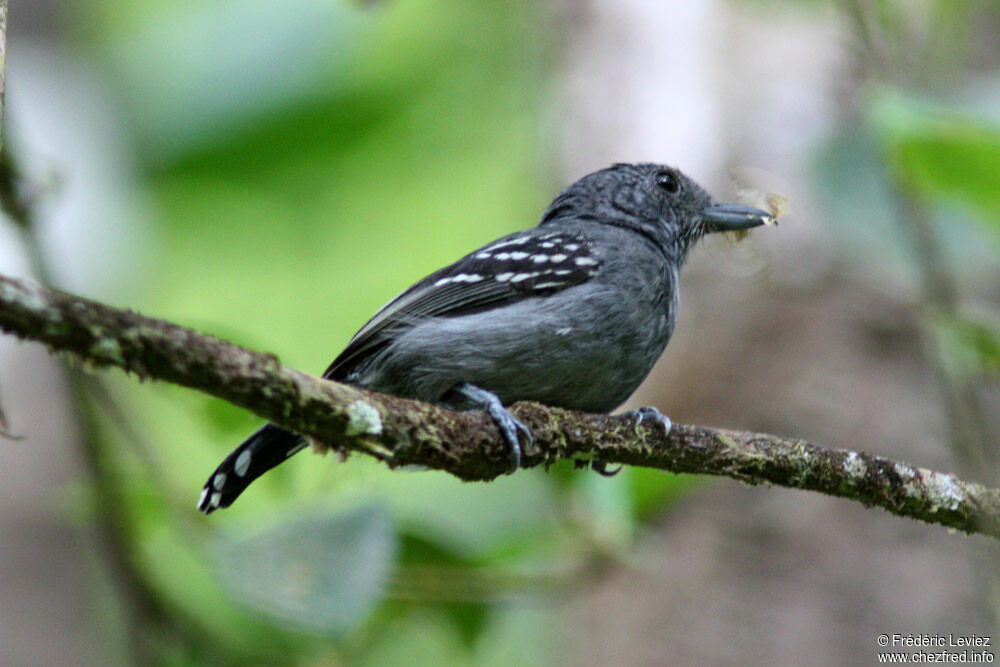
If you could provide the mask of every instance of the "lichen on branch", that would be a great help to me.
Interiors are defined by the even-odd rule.
[[[280,426],[304,434],[324,448],[370,455],[393,467],[412,464],[446,471],[466,481],[488,481],[508,471],[507,446],[490,418],[479,412],[457,413],[422,402],[395,397],[313,377],[282,365],[276,356],[248,350],[212,336],[163,321],[43,287],[33,282],[0,276],[0,329],[14,336],[46,344],[50,350],[79,358],[88,368],[117,367],[142,378],[162,380],[199,390],[250,410]],[[545,466],[562,459],[643,466],[674,472],[725,476],[752,484],[773,484],[851,499],[896,514],[962,531],[1000,538],[1000,491],[936,472],[862,452],[828,449],[800,440],[763,434],[675,424],[668,435],[653,421],[639,425],[627,418],[582,413],[530,403],[517,403],[511,411],[533,431],[534,443],[523,451],[522,467]]]

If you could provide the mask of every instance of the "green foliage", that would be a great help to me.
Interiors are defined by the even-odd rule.
[[[934,332],[940,358],[952,375],[965,378],[980,379],[984,377],[1000,378],[1000,325],[996,322],[989,324],[968,319],[942,315],[934,319]]]
[[[551,194],[536,170],[546,153],[539,139],[539,101],[546,74],[541,8],[514,0],[484,3],[400,1],[365,10],[329,0],[301,0],[270,6],[248,1],[200,3],[105,0],[75,10],[90,16],[74,23],[105,71],[136,148],[156,238],[147,281],[132,286],[147,311],[255,348],[275,351],[289,365],[318,373],[376,308],[416,279],[499,235],[532,225]],[[146,577],[173,607],[238,661],[400,663],[536,664],[549,659],[556,621],[544,594],[569,582],[551,574],[583,566],[599,547],[601,557],[627,549],[642,523],[669,499],[673,477],[629,473],[607,481],[592,474],[525,472],[487,484],[463,484],[444,474],[395,472],[357,456],[346,462],[303,454],[260,479],[233,507],[205,519],[193,513],[199,487],[218,461],[256,426],[258,419],[219,401],[167,385],[129,393],[127,409],[141,435],[117,434],[129,526]],[[533,604],[506,604],[514,592]]]
[[[843,125],[817,153],[815,181],[831,233],[831,240],[841,245],[858,274],[869,278],[875,283],[909,291],[915,285],[912,231],[906,221],[900,221],[900,195],[919,197],[932,220],[935,239],[961,279],[973,281],[995,266],[996,244],[1000,239],[1000,207],[995,193],[1000,191],[1000,130],[982,117],[907,97],[894,89],[881,87],[866,96],[857,121]]]
[[[289,521],[287,517],[277,524],[253,536],[232,535],[220,540],[214,561],[217,575],[233,598],[280,624],[297,629],[310,629],[327,635],[340,636],[356,627],[367,615],[381,597],[386,578],[395,555],[395,534],[389,514],[377,505],[366,505],[347,512],[318,512]]]
[[[1000,127],[986,122],[982,119],[917,103],[897,95],[886,95],[878,97],[872,109],[872,118],[890,159],[908,186],[925,196],[955,199],[970,207],[991,229],[995,241],[1000,242],[1000,162]]]

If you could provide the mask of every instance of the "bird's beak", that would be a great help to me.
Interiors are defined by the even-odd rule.
[[[775,216],[763,210],[743,205],[714,203],[701,212],[701,219],[706,232],[725,232],[745,230],[762,225],[772,225],[777,223]]]

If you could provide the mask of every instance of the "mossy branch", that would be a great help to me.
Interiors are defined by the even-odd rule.
[[[507,447],[491,420],[482,413],[455,413],[426,403],[394,397],[319,379],[283,366],[274,355],[254,352],[187,328],[39,286],[32,282],[0,276],[0,328],[12,335],[46,344],[51,350],[75,357],[91,368],[114,366],[140,377],[167,381],[215,395],[340,452],[358,451],[373,456],[391,466],[419,465],[448,472],[464,480],[490,480],[507,471]],[[861,452],[826,449],[798,439],[677,424],[667,436],[658,424],[557,409],[533,403],[519,403],[510,408],[534,433],[534,443],[523,452],[522,467],[529,468],[565,459],[644,466],[667,471],[727,476],[751,484],[769,483],[847,498],[903,516],[1000,539],[1000,492],[944,474]]]

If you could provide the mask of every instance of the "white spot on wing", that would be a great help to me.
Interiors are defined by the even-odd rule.
[[[510,259],[517,260],[522,260],[528,257],[529,253],[521,251],[514,251],[509,254]]]
[[[442,278],[435,282],[435,286],[442,286],[451,283],[463,283],[461,282],[472,283],[483,280],[483,276],[476,274],[465,274],[464,273]]]
[[[500,282],[505,282],[509,280],[514,276],[514,272],[505,272],[495,276],[496,280]]]
[[[549,261],[549,256],[543,254],[533,255],[531,259],[535,263],[544,263]]]
[[[221,493],[216,492],[211,495],[209,506],[213,508],[219,507],[221,502]]]
[[[529,273],[519,273],[513,276],[510,280],[512,283],[524,281],[525,280],[536,276],[539,274],[536,272]]]
[[[574,260],[574,263],[578,266],[591,266],[597,264],[597,260],[590,257],[579,257]]]
[[[530,240],[531,236],[521,236],[491,245],[483,251],[492,251],[501,248],[514,245],[522,245]]]
[[[558,263],[563,261],[569,257],[562,253],[550,256],[550,261],[554,263]]]

